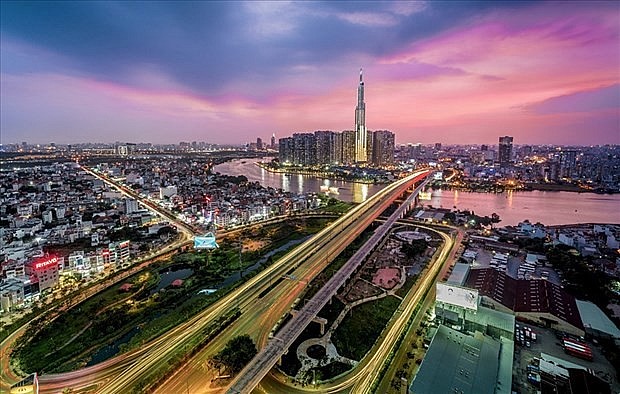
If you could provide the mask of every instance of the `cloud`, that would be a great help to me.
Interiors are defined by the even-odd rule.
[[[593,124],[603,128],[596,137],[600,141],[617,140],[617,125],[613,128],[614,109],[605,106],[614,99],[612,92],[601,88],[619,85],[620,54],[617,4],[498,2],[152,2],[78,2],[54,3],[0,2],[2,123],[3,138],[18,139],[44,129],[51,136],[75,132],[75,138],[128,138],[167,143],[181,138],[229,143],[255,139],[254,135],[289,134],[295,131],[352,128],[358,67],[365,67],[368,127],[393,129],[401,142],[442,140],[456,142],[495,142],[497,133],[513,133],[518,140],[542,138],[543,127],[550,137]]]
[[[550,114],[580,112],[590,112],[600,110],[613,110],[620,111],[620,84],[613,85],[591,90],[578,92],[570,94],[550,98],[538,103],[527,106],[525,110],[530,110],[538,114]]]

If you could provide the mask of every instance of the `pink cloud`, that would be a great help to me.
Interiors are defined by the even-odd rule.
[[[620,40],[617,10],[545,3],[506,13],[497,12],[422,41],[413,42],[403,50],[380,58],[372,58],[365,54],[352,55],[347,61],[322,65],[300,64],[292,68],[267,89],[261,76],[230,83],[217,96],[187,90],[160,70],[150,66],[131,71],[128,76],[137,88],[96,80],[86,76],[70,77],[58,74],[2,74],[2,130],[46,130],[51,135],[65,135],[68,143],[82,137],[87,140],[145,140],[155,142],[176,142],[185,139],[225,143],[240,143],[277,132],[278,137],[298,132],[322,129],[340,130],[353,128],[358,66],[364,65],[366,85],[367,124],[370,129],[391,129],[396,133],[398,142],[495,143],[498,135],[513,134],[517,143],[620,143],[618,108],[589,107],[588,111],[579,110],[579,98],[589,100],[579,92],[593,91],[620,83]],[[530,109],[564,96],[576,97],[571,111],[541,113]],[[38,109],[36,118],[24,115],[24,108]],[[40,142],[50,141],[42,135]]]

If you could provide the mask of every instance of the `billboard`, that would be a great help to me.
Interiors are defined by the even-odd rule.
[[[474,289],[470,289],[452,285],[448,285],[444,283],[437,283],[436,288],[436,301],[458,306],[472,310],[477,310],[478,298],[478,290]]]
[[[57,266],[60,261],[57,257],[46,257],[35,260],[34,265],[34,269],[36,270],[40,270],[48,268],[55,266]]]
[[[219,248],[219,246],[216,241],[215,235],[212,233],[208,233],[202,236],[195,236],[194,239],[194,248],[197,249],[212,249]]]

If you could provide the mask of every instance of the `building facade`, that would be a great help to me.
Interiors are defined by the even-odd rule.
[[[362,71],[360,68],[360,76],[355,114],[355,129],[338,132],[326,130],[315,131],[314,133],[295,133],[290,137],[281,138],[278,145],[279,159],[281,164],[304,166],[327,165],[338,165],[371,164],[375,166],[388,166],[394,164],[395,138],[394,133],[386,130],[372,132],[366,129],[365,118],[364,84]]]
[[[512,160],[513,138],[512,136],[504,136],[499,138],[499,161],[500,167],[510,167]]]
[[[359,83],[357,93],[357,104],[355,112],[355,159],[356,163],[366,163],[368,160],[368,138],[365,121],[365,111],[364,92],[363,71],[360,69]]]
[[[387,130],[380,130],[373,133],[372,144],[372,164],[379,167],[392,165],[394,161],[395,134]]]

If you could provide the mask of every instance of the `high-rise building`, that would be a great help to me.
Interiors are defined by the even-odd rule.
[[[563,177],[570,178],[575,176],[577,165],[577,150],[562,150],[560,153],[560,176]]]
[[[140,209],[138,203],[138,201],[132,198],[127,198],[125,201],[125,213],[127,214],[131,214],[138,211]]]
[[[298,165],[309,166],[317,164],[316,161],[316,143],[314,134],[308,133],[295,133],[293,136],[293,158],[292,163]]]
[[[289,164],[293,163],[294,141],[292,137],[286,137],[284,138],[280,138],[278,146],[279,154],[279,159],[280,163],[285,164]]]
[[[271,144],[270,148],[272,149],[276,149],[277,148],[276,145],[276,140],[275,133],[273,133],[271,139]]]
[[[359,83],[357,93],[357,104],[355,112],[355,162],[360,163],[366,163],[368,160],[368,139],[365,121],[365,112],[364,91],[363,72],[361,68],[360,70]]]
[[[334,158],[333,163],[336,164],[342,164],[343,162],[343,137],[344,133],[334,133],[333,146],[333,150]]]
[[[394,163],[394,152],[395,138],[394,133],[387,130],[374,131],[372,141],[373,139],[372,163],[376,166],[386,166]]]
[[[353,130],[346,130],[342,132],[342,158],[341,162],[344,164],[351,164],[355,163],[356,159],[356,132]]]
[[[500,167],[509,167],[511,163],[512,158],[513,138],[512,136],[504,136],[499,138],[499,161]]]
[[[330,131],[317,131],[314,133],[315,137],[316,147],[316,156],[317,154],[316,162],[319,164],[330,164],[334,163],[334,132]]]
[[[256,141],[256,149],[258,150],[262,150],[263,148],[263,143],[261,138],[259,136]]]

